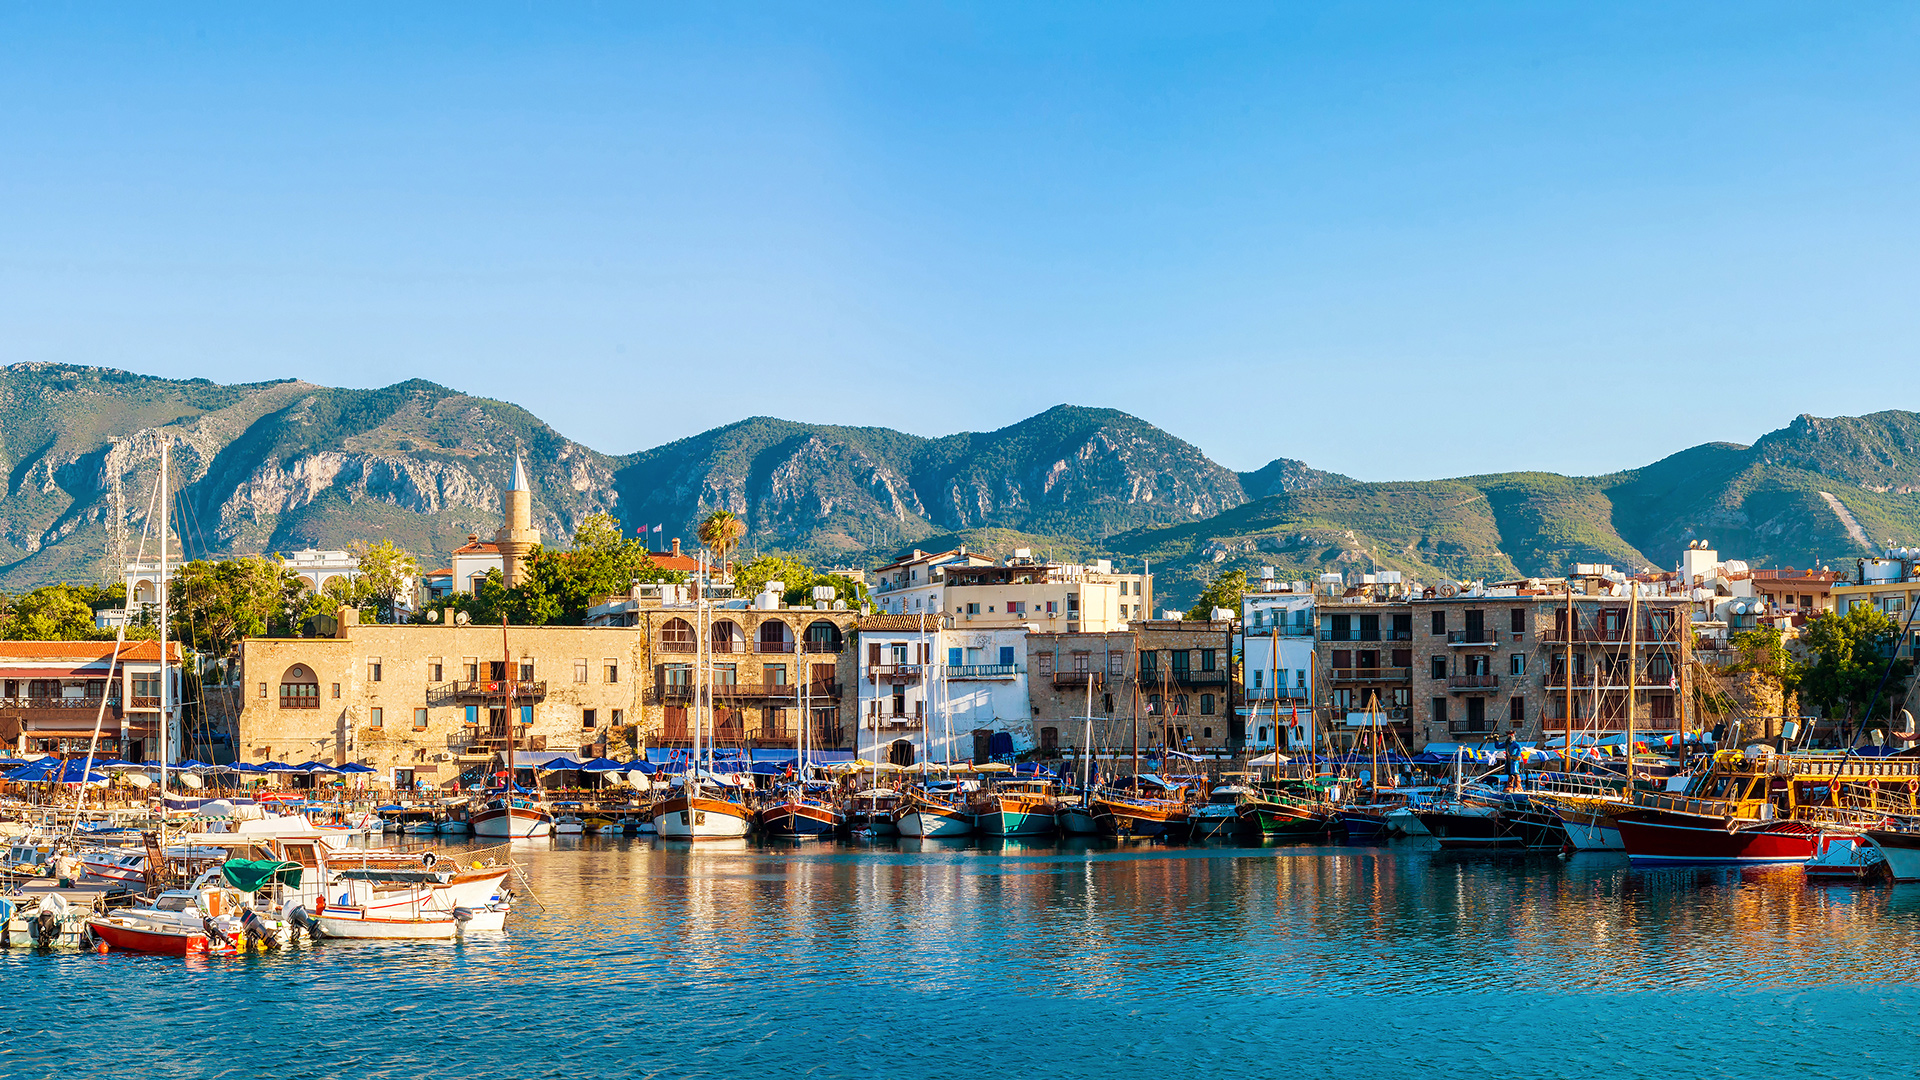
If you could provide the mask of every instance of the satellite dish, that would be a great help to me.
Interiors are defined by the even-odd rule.
[[[1443,581],[1436,587],[1436,594],[1443,599],[1448,599],[1457,596],[1459,592],[1459,588],[1456,582],[1450,581]]]
[[[454,619],[456,625],[468,625],[470,621],[470,617],[467,612],[461,611],[455,614]]]
[[[442,616],[440,610],[431,610],[425,613],[425,620],[430,623],[435,623],[439,622]]]

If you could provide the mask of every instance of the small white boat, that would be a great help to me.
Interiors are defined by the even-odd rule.
[[[554,818],[553,825],[553,832],[557,835],[582,835],[585,831],[584,823],[577,814],[563,814]]]
[[[429,870],[349,870],[340,872],[328,895],[319,899],[309,916],[320,937],[366,940],[444,940],[453,938],[460,930],[459,921],[441,889],[449,876]]]
[[[495,798],[471,815],[471,828],[474,835],[491,838],[523,838],[549,836],[553,830],[553,817],[547,809],[536,801],[517,797],[511,799]]]
[[[148,859],[144,851],[124,850],[98,850],[83,852],[79,857],[84,868],[82,880],[126,886],[145,884]]]
[[[470,833],[471,829],[469,822],[461,820],[450,820],[439,824],[436,831],[440,834],[447,835],[465,835]]]

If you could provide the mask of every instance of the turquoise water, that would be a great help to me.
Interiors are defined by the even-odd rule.
[[[516,847],[542,905],[523,901],[504,936],[458,944],[304,944],[283,954],[195,960],[10,950],[0,955],[0,1075],[193,1077],[1004,1076],[1066,1077],[1269,1076],[1849,1076],[1916,1071],[1920,1030],[1920,887],[1807,888],[1796,869],[1636,871],[1617,856],[1457,858],[1416,840],[1374,846],[1114,847],[902,841],[873,845],[723,843],[713,847],[585,838]]]

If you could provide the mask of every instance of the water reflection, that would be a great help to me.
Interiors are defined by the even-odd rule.
[[[1319,1073],[1345,1067],[1498,1069],[1506,1044],[1435,1045],[1434,1031],[1477,1031],[1493,1013],[1576,1040],[1564,1060],[1660,1066],[1638,1043],[1594,1043],[1597,1010],[1623,1030],[1667,1025],[1683,1002],[1726,1021],[1707,1036],[1737,1046],[1743,1017],[1770,1024],[1812,999],[1821,1019],[1796,1036],[1798,1061],[1859,1063],[1858,1039],[1868,1027],[1909,1028],[1920,888],[1807,887],[1796,869],[1633,871],[1617,856],[1461,858],[1409,841],[1365,845],[1170,846],[962,839],[806,843],[573,837],[513,846],[535,887],[503,935],[450,945],[306,944],[278,955],[181,961],[118,955],[0,953],[14,1008],[0,1044],[14,1076],[101,1072],[137,1059],[149,1076],[209,1076],[234,1044],[273,1029],[255,1070],[322,1074],[345,1064],[364,1076],[415,1076],[459,1060],[463,1075],[608,1075],[735,1075],[746,1069],[879,1076],[949,1066],[956,1038],[974,1055],[1012,1054],[1057,1075],[1158,1076],[1168,1064],[1199,1063],[1201,1072],[1269,1071],[1296,1053]],[[75,1001],[113,1002],[131,1022],[89,1026],[69,1007]],[[1881,1002],[1847,1023],[1864,991]],[[421,1038],[458,1031],[437,1053]]]

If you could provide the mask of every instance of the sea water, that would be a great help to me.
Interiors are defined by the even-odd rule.
[[[666,843],[643,839],[565,839],[515,844],[531,883],[502,934],[453,943],[307,943],[273,954],[191,959],[10,949],[0,953],[0,1077],[280,1077],[1096,1077],[1105,1080],[1181,1077],[1836,1076],[1909,1075],[1920,1068],[1920,886],[1808,887],[1798,868],[1635,871],[1618,855],[1459,857],[1412,839],[1368,846],[1136,846],[968,841]]]

